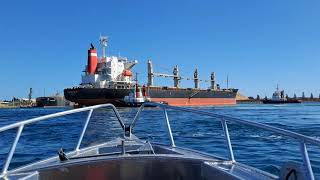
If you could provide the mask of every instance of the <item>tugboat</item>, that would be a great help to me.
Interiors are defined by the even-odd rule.
[[[136,84],[135,91],[136,92],[132,92],[128,94],[130,95],[124,97],[123,102],[124,102],[124,106],[133,107],[137,107],[141,106],[144,102],[150,102],[150,98],[147,95],[146,90],[144,85],[143,88],[142,93],[141,90],[141,86],[140,88],[138,84]]]
[[[271,99],[269,99],[265,98],[262,102],[265,104],[276,104],[293,103],[301,103],[301,101],[296,99],[290,99],[285,97],[284,94],[284,90],[279,91],[279,87],[277,84],[277,88],[276,90],[273,94]]]

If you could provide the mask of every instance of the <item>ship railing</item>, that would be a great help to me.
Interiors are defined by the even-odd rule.
[[[56,113],[30,119],[19,122],[5,126],[0,128],[0,133],[11,129],[17,129],[17,132],[13,142],[7,156],[2,168],[2,170],[0,174],[0,179],[8,174],[8,169],[12,159],[14,153],[18,142],[25,126],[31,124],[41,121],[47,120],[67,115],[75,114],[76,113],[85,112],[89,111],[83,128],[75,148],[75,152],[79,152],[80,150],[80,146],[82,142],[85,133],[88,125],[90,121],[93,111],[97,109],[104,108],[112,109],[119,123],[124,131],[125,125],[119,113],[113,104],[101,104],[101,105],[97,105],[93,106],[70,110]]]
[[[155,106],[161,108],[163,111],[163,115],[166,121],[168,130],[168,134],[171,142],[171,146],[174,147],[176,146],[174,140],[171,130],[170,124],[168,116],[167,109],[193,113],[208,116],[220,120],[224,134],[225,138],[226,148],[227,146],[228,157],[231,162],[236,162],[234,156],[233,150],[230,138],[228,127],[227,123],[232,123],[250,126],[253,127],[275,133],[280,135],[289,137],[294,139],[300,143],[300,152],[303,160],[302,165],[305,172],[307,176],[307,179],[314,180],[314,176],[309,157],[306,144],[308,143],[313,145],[320,146],[320,140],[315,138],[314,138],[294,132],[280,128],[271,126],[266,124],[259,123],[232,117],[227,116],[205,111],[197,110],[190,108],[179,107],[175,106],[171,106],[164,104],[149,102],[147,102],[142,104],[132,122],[130,126],[131,130],[134,127],[139,118],[141,113],[145,106]]]

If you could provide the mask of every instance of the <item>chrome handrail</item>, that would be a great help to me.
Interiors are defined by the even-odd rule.
[[[199,110],[194,110],[190,108],[179,107],[175,106],[171,106],[164,104],[157,103],[151,102],[147,102],[142,104],[137,113],[134,119],[131,124],[131,130],[135,125],[140,116],[140,114],[143,110],[145,106],[154,106],[159,107],[163,109],[165,113],[165,118],[167,122],[169,134],[171,140],[171,144],[173,147],[175,146],[172,134],[166,109],[170,109],[198,114],[216,118],[220,120],[224,133],[226,141],[226,144],[230,161],[235,162],[234,156],[232,148],[231,141],[229,135],[229,131],[227,127],[227,122],[229,122],[246,125],[250,126],[264,130],[270,131],[277,134],[290,137],[300,142],[300,151],[302,156],[303,162],[303,166],[305,170],[309,180],[314,180],[314,176],[311,165],[306,145],[308,143],[315,145],[320,146],[320,140],[318,139],[303,135],[298,133],[283,129],[260,123],[227,116]]]
[[[12,124],[5,126],[0,128],[0,133],[4,131],[16,128],[18,128],[18,130],[13,143],[8,154],[5,162],[2,168],[2,172],[0,174],[0,178],[5,176],[8,172],[8,168],[10,164],[17,145],[24,127],[26,125],[41,121],[50,119],[63,116],[77,113],[82,112],[89,111],[86,121],[81,134],[78,141],[76,148],[75,147],[76,152],[78,152],[84,135],[91,117],[93,110],[107,107],[112,109],[123,130],[125,126],[122,120],[120,115],[114,105],[110,104],[100,104],[102,105],[97,105],[93,106],[70,110],[56,113],[30,119]]]

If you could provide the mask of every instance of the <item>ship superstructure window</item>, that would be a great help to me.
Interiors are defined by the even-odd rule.
[[[107,74],[111,74],[111,68],[107,68],[105,69]]]

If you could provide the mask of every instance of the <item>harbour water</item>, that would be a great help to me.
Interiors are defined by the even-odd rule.
[[[234,124],[228,124],[236,161],[244,163],[272,173],[278,174],[281,165],[289,160],[301,162],[299,147],[299,143],[293,139],[281,136],[246,126]],[[10,167],[12,168],[51,156],[56,155],[58,150],[63,147],[66,151],[74,149],[84,124],[87,113],[79,113],[79,114],[67,116],[37,123],[26,127],[19,142]],[[320,139],[320,103],[304,103],[302,104],[272,105],[240,104],[235,106],[221,107],[194,107],[194,108],[263,123],[290,130]],[[173,111],[168,111],[169,118],[172,128],[174,138],[177,145],[210,153],[216,154],[223,157],[227,157],[226,148],[221,123],[216,119],[189,113]],[[119,124],[111,111],[102,109],[95,111],[91,121],[86,132],[82,146],[84,147],[93,143],[100,143],[114,138],[123,133]],[[143,139],[164,143],[169,143],[164,122],[163,112],[153,108],[147,108],[143,112],[133,131],[134,134]],[[28,108],[24,109],[0,109],[0,126],[31,118],[66,110],[66,108]],[[0,164],[2,165],[15,135],[16,131],[9,131],[0,134]],[[316,178],[320,178],[320,147],[308,145],[308,150],[312,165]],[[123,119],[128,123],[132,120],[138,108],[120,108],[119,111]]]

